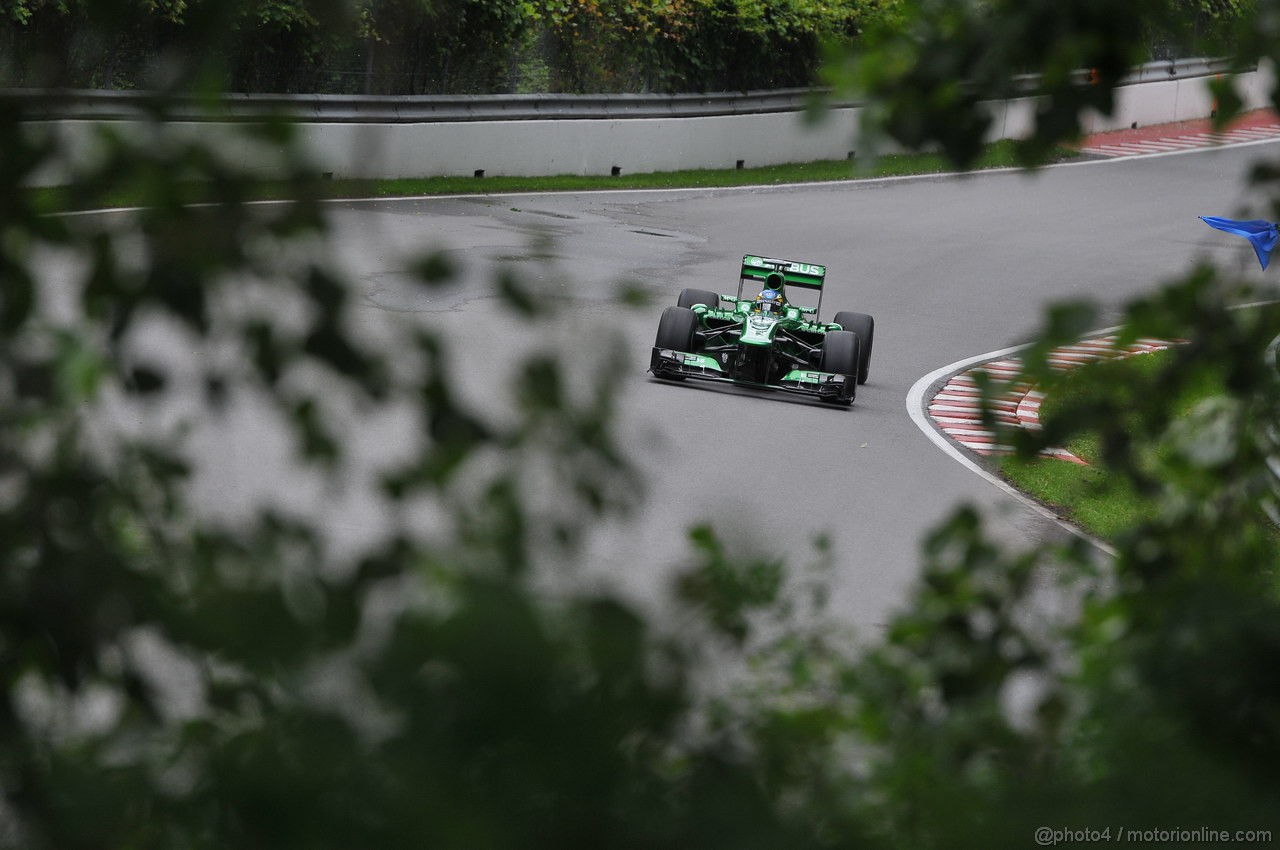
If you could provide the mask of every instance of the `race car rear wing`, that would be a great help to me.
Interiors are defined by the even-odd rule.
[[[741,300],[744,286],[749,280],[762,287],[769,274],[776,272],[782,274],[785,287],[798,287],[818,291],[818,304],[812,309],[816,317],[820,308],[823,285],[825,280],[826,270],[825,266],[781,259],[769,258],[753,255],[745,255],[743,259],[737,296]]]

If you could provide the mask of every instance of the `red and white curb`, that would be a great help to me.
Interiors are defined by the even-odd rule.
[[[1261,141],[1280,137],[1280,124],[1267,124],[1220,133],[1210,132],[1189,134],[1146,140],[1100,144],[1080,148],[1080,152],[1107,157],[1121,157],[1213,147],[1222,145]]]
[[[1000,434],[983,423],[982,401],[976,373],[985,372],[993,381],[1009,385],[989,403],[995,423],[1000,427],[1040,428],[1039,411],[1045,394],[1021,380],[1022,364],[1020,356],[1014,354],[973,366],[952,376],[932,398],[927,405],[928,416],[942,433],[964,448],[982,456],[1005,455],[1013,453],[1013,447],[1000,443]],[[1166,349],[1174,343],[1165,340],[1141,339],[1126,347],[1117,347],[1115,334],[1088,339],[1056,349],[1048,357],[1049,366],[1061,372],[1102,359],[1122,358]],[[1041,453],[1082,465],[1086,462],[1064,449],[1050,448]]]

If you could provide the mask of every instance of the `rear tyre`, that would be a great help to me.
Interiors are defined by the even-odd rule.
[[[832,331],[827,333],[824,341],[821,365],[821,370],[825,372],[846,375],[853,379],[848,389],[848,396],[824,397],[823,400],[832,403],[847,405],[852,404],[855,394],[855,385],[860,365],[860,338],[852,331]]]
[[[719,307],[720,300],[719,295],[712,291],[691,288],[687,288],[682,290],[677,299],[677,305],[681,307],[690,308],[697,304],[702,304],[714,309]]]
[[[865,384],[868,378],[874,337],[874,319],[871,315],[848,311],[836,312],[834,319],[835,323],[840,324],[845,331],[851,331],[857,335],[861,343],[859,371],[857,378],[857,384]]]
[[[689,307],[673,306],[665,309],[660,320],[655,342],[657,348],[686,352],[692,352],[698,321],[697,316]],[[683,375],[658,374],[658,377],[678,381],[685,380]]]

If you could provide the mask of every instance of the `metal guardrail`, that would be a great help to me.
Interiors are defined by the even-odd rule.
[[[282,117],[301,122],[390,124],[489,121],[634,119],[724,116],[802,111],[825,89],[791,89],[737,93],[680,94],[589,94],[386,96],[232,94],[214,98],[183,96],[162,99],[152,92],[89,90],[17,90],[0,91],[0,102],[19,107],[28,120],[138,120],[162,114],[170,120],[205,121],[248,121]],[[1225,60],[1187,59],[1148,63],[1135,69],[1122,85],[1175,80],[1228,73],[1233,70]],[[1029,93],[1034,91],[1037,76],[1019,77],[1019,86]],[[834,107],[857,107],[861,103],[836,100]],[[1080,71],[1079,83],[1088,83],[1089,71]]]
[[[1256,70],[1255,67],[1242,68],[1234,67],[1228,59],[1192,58],[1187,59],[1150,62],[1136,68],[1125,80],[1123,84],[1127,85],[1236,73]]]
[[[256,120],[271,116],[310,122],[355,123],[433,123],[444,122],[697,117],[790,112],[803,109],[816,93],[808,88],[760,92],[659,95],[625,94],[574,95],[569,94],[390,96],[230,94],[214,99],[198,99],[181,96],[163,101],[165,116],[185,120]],[[162,103],[155,94],[146,92],[62,90],[52,91],[14,90],[0,93],[0,100],[18,105],[31,120],[89,119],[94,120],[138,120],[157,113]]]

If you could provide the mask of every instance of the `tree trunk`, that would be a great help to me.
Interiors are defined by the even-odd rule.
[[[372,93],[373,74],[375,65],[374,58],[374,51],[375,43],[373,39],[366,39],[366,56],[365,67],[363,75],[362,93],[367,96]]]

